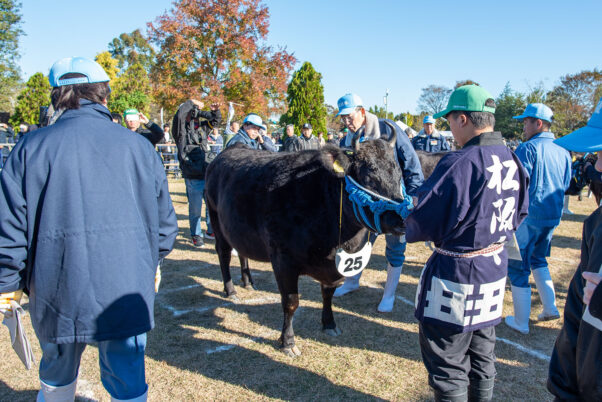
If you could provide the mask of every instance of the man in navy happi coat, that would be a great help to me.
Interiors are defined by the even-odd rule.
[[[406,220],[408,242],[431,241],[435,243],[435,251],[425,265],[417,291],[415,315],[419,321],[420,344],[424,363],[429,373],[429,384],[435,390],[435,400],[466,400],[467,394],[479,400],[488,400],[492,398],[495,373],[494,361],[495,331],[494,327],[501,319],[507,271],[507,254],[503,246],[526,216],[528,205],[528,178],[517,157],[503,143],[501,133],[493,132],[495,103],[487,91],[476,85],[458,87],[450,97],[447,109],[434,117],[447,117],[455,139],[462,149],[448,154],[441,160],[431,176],[416,193],[417,199],[414,210]]]

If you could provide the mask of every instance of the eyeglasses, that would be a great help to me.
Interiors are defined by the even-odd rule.
[[[352,121],[354,117],[354,115],[358,112],[356,111],[353,112],[347,115],[342,115],[340,116],[342,121],[345,123],[348,123]]]

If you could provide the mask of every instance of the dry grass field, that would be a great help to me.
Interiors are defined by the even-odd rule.
[[[175,401],[211,400],[228,401],[264,400],[428,400],[432,398],[421,358],[412,304],[420,271],[430,252],[423,244],[409,244],[393,314],[381,314],[376,311],[386,277],[386,261],[384,257],[384,238],[378,238],[369,266],[363,275],[359,291],[334,300],[335,319],[343,334],[335,338],[324,335],[320,329],[321,296],[318,283],[303,277],[300,282],[301,303],[295,317],[296,341],[303,354],[293,360],[279,351],[277,341],[282,323],[282,313],[276,284],[269,264],[250,261],[258,291],[239,288],[239,301],[233,302],[225,298],[216,254],[209,242],[204,249],[193,248],[189,239],[186,196],[183,180],[169,182],[181,229],[175,247],[163,266],[163,281],[156,302],[156,328],[149,333],[146,363],[149,399],[153,401]],[[497,327],[497,372],[494,400],[552,400],[545,387],[549,357],[562,320],[541,323],[532,321],[530,335],[519,335],[501,324]],[[578,263],[582,222],[595,208],[594,200],[585,198],[580,202],[572,196],[570,208],[575,214],[565,217],[554,236],[550,265],[556,288],[559,309],[564,310],[567,286]],[[25,371],[11,349],[7,329],[0,329],[0,401],[34,401],[38,389],[37,370]],[[90,346],[83,354],[77,400],[111,400],[100,384],[96,347]],[[531,318],[535,319],[542,306],[534,290]],[[507,284],[504,315],[512,313],[511,295]],[[28,335],[34,340],[34,352],[39,359],[40,353],[31,325],[27,322]],[[232,269],[237,282],[240,277],[237,258]]]

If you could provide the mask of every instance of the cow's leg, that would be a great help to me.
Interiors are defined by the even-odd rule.
[[[341,334],[340,329],[336,325],[333,314],[332,307],[332,300],[334,292],[337,287],[327,287],[321,283],[321,289],[323,300],[322,320],[323,330],[324,333],[331,336],[337,336]]]
[[[215,246],[219,261],[224,285],[224,290],[228,298],[236,298],[236,291],[231,278],[230,267],[232,247],[230,245],[224,238],[220,227],[217,215],[214,211],[210,210],[210,216],[215,236]]]
[[[284,321],[280,341],[283,352],[292,357],[302,354],[295,344],[293,326],[293,317],[295,312],[299,305],[298,282],[298,274],[290,270],[281,270],[275,267],[273,267],[281,296],[281,301],[284,314]]]
[[[240,263],[241,269],[241,275],[242,283],[245,288],[250,289],[248,288],[256,289],[253,282],[249,265],[248,260],[248,258],[241,257],[239,256]]]

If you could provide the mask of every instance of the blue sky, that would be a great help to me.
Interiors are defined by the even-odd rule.
[[[355,1],[274,0],[265,2],[271,13],[268,45],[284,46],[298,58],[300,64],[307,60],[322,74],[326,102],[335,106],[337,98],[347,92],[354,92],[361,96],[366,106],[383,105],[384,92],[389,88],[389,109],[396,113],[408,111],[415,113],[421,88],[433,84],[451,87],[459,80],[472,79],[497,96],[508,81],[515,90],[525,91],[541,82],[549,90],[566,74],[602,67],[602,33],[600,27],[602,1],[504,1],[496,2],[427,0],[417,1]],[[141,28],[171,7],[171,0],[107,0],[101,1],[79,0],[25,0],[22,8],[24,36],[21,40],[21,68],[25,79],[39,71],[47,74],[52,63],[59,58],[76,55],[90,57],[107,49],[108,43],[121,33]]]

